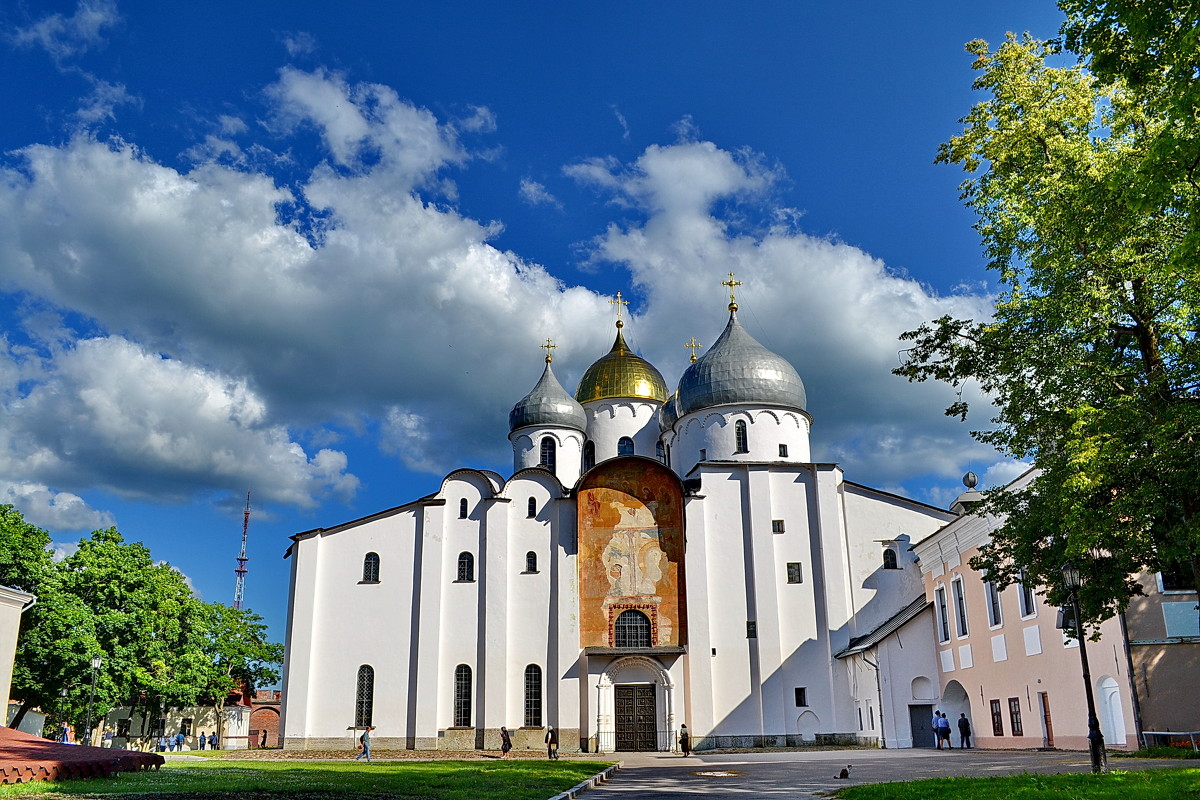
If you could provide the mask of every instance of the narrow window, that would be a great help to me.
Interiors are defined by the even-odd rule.
[[[969,634],[963,587],[963,582],[961,578],[957,578],[952,583],[952,589],[956,612],[957,632],[959,637],[965,637]]]
[[[180,732],[186,736],[192,736],[192,730],[193,718],[183,718],[181,722]]]
[[[772,533],[784,533],[785,529],[784,520],[772,520]]]
[[[807,700],[806,687],[795,687],[794,691],[795,695],[795,705],[798,707],[807,707],[808,705]]]
[[[527,504],[527,518],[535,518],[537,513],[537,506],[535,497],[529,497]]]
[[[666,450],[664,445],[661,441],[656,444],[656,458],[662,463],[666,464],[667,462]]]
[[[1020,699],[1015,697],[1008,699],[1012,736],[1023,736],[1023,730],[1021,716]]]
[[[591,440],[585,443],[583,451],[583,467],[584,471],[590,470],[594,467],[596,462],[595,455],[595,444]]]
[[[935,591],[935,604],[936,608],[939,638],[939,642],[946,642],[950,640],[950,635],[948,621],[948,611],[946,601],[946,593],[944,587],[938,587]]]
[[[699,450],[699,461],[703,461],[707,460],[707,450],[703,448]]]
[[[989,621],[989,625],[993,627],[1002,625],[1002,617],[999,593],[995,584],[991,581],[986,581],[984,585],[987,602]]]
[[[618,442],[618,456],[631,456],[635,454],[635,449],[633,440],[629,437],[621,437]]]
[[[455,668],[454,687],[454,727],[471,727],[472,698],[472,671],[469,666],[460,664]]]
[[[553,473],[556,469],[556,441],[552,438],[548,436],[541,439],[540,450],[540,465]]]
[[[524,677],[525,691],[524,714],[524,727],[542,727],[542,672],[540,667],[536,665],[528,665],[525,670]]]
[[[652,646],[652,634],[650,620],[644,613],[635,609],[631,609],[622,612],[616,619],[614,623],[614,647],[646,648]]]
[[[748,439],[746,422],[739,420],[735,423],[735,453],[748,453]]]
[[[361,665],[358,671],[355,710],[355,726],[360,728],[370,726],[373,718],[373,697],[374,669],[368,665]]]
[[[538,572],[537,565],[537,555],[533,550],[526,553],[525,562],[525,573],[534,573]]]
[[[1026,617],[1034,615],[1036,611],[1036,604],[1033,589],[1027,582],[1027,575],[1023,569],[1020,576],[1019,591],[1021,616]]]
[[[460,500],[459,507],[459,519],[466,519],[468,515],[468,501],[464,498]]]
[[[778,446],[779,457],[784,458],[788,457],[788,445],[780,443]]]
[[[756,621],[747,621],[746,625],[747,631],[747,638],[757,638],[757,628]]]
[[[472,582],[475,580],[474,575],[474,562],[473,555],[468,552],[461,552],[458,558],[457,565],[457,582]]]
[[[875,730],[875,715],[873,706],[868,706],[870,722],[870,729]]]
[[[863,719],[861,706],[857,708],[858,728],[861,732],[863,729]]]
[[[797,584],[802,583],[802,568],[800,562],[788,562],[786,567],[787,569],[787,582],[790,584]]]
[[[377,583],[379,580],[379,556],[373,552],[369,552],[364,556],[362,582],[367,583]]]
[[[891,548],[885,548],[883,551],[883,569],[898,569],[898,561],[896,552]]]
[[[1003,718],[1001,701],[997,699],[991,699],[990,704],[993,732],[994,736],[1004,736],[1003,723]]]

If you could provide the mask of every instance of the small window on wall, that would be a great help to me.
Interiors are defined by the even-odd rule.
[[[527,504],[527,517],[532,518],[536,517],[537,509],[536,499],[533,497],[529,497]]]
[[[1008,699],[1012,736],[1023,736],[1023,730],[1021,716],[1020,699],[1015,697]]]
[[[556,443],[553,438],[546,436],[541,440],[540,449],[540,465],[553,473],[556,469]]]
[[[753,638],[757,638],[757,626],[756,621],[751,620],[746,623],[747,634],[747,638],[751,639]]]
[[[895,550],[889,547],[883,550],[883,568],[893,570],[898,569],[898,558]]]
[[[990,703],[991,717],[994,736],[1004,736],[1003,723],[1003,716],[1001,702],[999,699],[992,699]]]
[[[460,500],[459,507],[459,519],[466,519],[468,515],[468,502],[465,498]]]
[[[595,455],[595,444],[591,440],[585,443],[583,450],[583,467],[584,471],[590,470],[594,467],[596,462]]]
[[[192,732],[193,718],[183,718],[181,722],[180,732],[185,736],[191,736]]]
[[[378,554],[372,552],[365,554],[363,565],[362,583],[379,583],[379,568],[380,560]]]
[[[787,582],[790,584],[798,584],[802,583],[802,567],[800,562],[788,562],[786,566],[787,572]]]
[[[735,453],[748,453],[748,441],[747,426],[744,421],[738,420],[735,424]]]
[[[785,529],[784,520],[772,520],[772,533],[784,533]]]
[[[457,582],[472,582],[475,580],[474,573],[474,559],[472,554],[468,552],[461,552],[458,558],[457,565]]]
[[[629,437],[621,437],[618,442],[618,456],[631,456],[635,454],[635,448],[633,440]]]
[[[807,698],[807,692],[806,687],[795,687],[794,691],[795,695],[795,705],[798,707],[808,707]]]
[[[778,445],[778,449],[779,457],[784,458],[788,457],[788,445],[782,443]]]
[[[667,462],[666,448],[662,442],[658,442],[656,445],[656,458],[662,463],[666,464]]]
[[[537,555],[533,550],[526,553],[525,562],[525,573],[538,573],[537,562]]]
[[[707,450],[703,448],[699,450],[699,461],[703,461],[707,460]]]

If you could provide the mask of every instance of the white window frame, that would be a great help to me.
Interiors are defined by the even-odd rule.
[[[1028,586],[1026,573],[1022,569],[1021,576],[1021,580],[1017,583],[1018,591],[1018,608],[1022,620],[1031,619],[1037,617],[1038,605],[1036,594],[1032,586]],[[1027,610],[1025,606],[1027,596],[1029,599],[1030,608]]]
[[[947,616],[948,612],[946,589],[944,584],[938,583],[935,588],[935,599],[934,606],[937,629],[936,633],[938,637],[938,641],[943,644],[951,640],[949,621]]]
[[[1003,627],[1003,614],[1000,593],[993,581],[985,580],[984,584],[985,602],[987,609],[989,628],[993,630]]]

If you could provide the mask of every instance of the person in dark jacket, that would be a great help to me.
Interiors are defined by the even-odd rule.
[[[972,749],[971,738],[972,731],[970,723],[964,713],[960,713],[960,717],[957,722],[957,726],[960,734],[960,748],[965,749]]]
[[[679,745],[683,756],[689,756],[691,751],[691,745],[690,734],[687,728],[686,724],[681,724],[679,735]]]
[[[552,760],[558,759],[558,735],[555,729],[551,725],[548,729],[544,740],[547,747],[548,758]]]
[[[505,726],[502,726],[500,730],[501,746],[502,758],[507,758],[512,746],[511,735]]]

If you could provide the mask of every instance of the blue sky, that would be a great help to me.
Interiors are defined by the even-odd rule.
[[[758,339],[796,364],[809,392],[815,458],[843,463],[849,479],[946,505],[968,468],[997,483],[1017,473],[940,412],[954,397],[946,386],[911,386],[893,376],[901,331],[946,313],[977,317],[988,311],[989,275],[953,169],[932,160],[975,99],[965,41],[1022,30],[1053,37],[1061,17],[1051,2],[798,3],[404,3],[210,2],[187,4],[92,1],[15,3],[0,10],[0,103],[7,111],[0,132],[0,495],[64,544],[109,523],[185,573],[205,599],[231,602],[245,491],[253,493],[246,600],[284,637],[288,535],[357,518],[437,490],[441,475],[460,465],[512,471],[505,418],[541,373],[540,341],[556,339],[556,371],[569,389],[612,342],[612,293],[631,299],[628,339],[675,384],[686,361],[689,336],[709,345],[725,323],[723,276],[737,272],[742,320]]]

